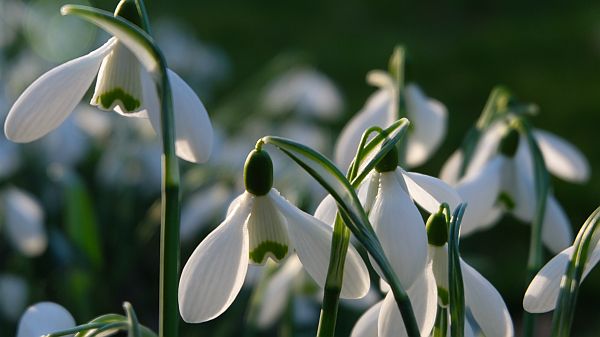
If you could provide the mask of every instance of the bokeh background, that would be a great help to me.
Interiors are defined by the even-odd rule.
[[[218,134],[215,159],[205,166],[184,165],[184,232],[182,257],[184,262],[198,242],[222,219],[229,199],[241,191],[241,163],[257,138],[268,133],[303,139],[330,156],[334,139],[345,122],[360,109],[374,89],[364,82],[368,70],[385,68],[394,46],[401,43],[408,51],[407,81],[418,83],[427,94],[445,103],[449,113],[448,136],[434,157],[416,171],[436,176],[444,162],[459,145],[465,133],[479,115],[491,89],[499,83],[508,87],[523,101],[536,103],[541,109],[533,124],[569,140],[585,154],[593,168],[590,181],[579,186],[553,178],[554,192],[570,218],[575,232],[600,202],[600,156],[598,136],[600,121],[600,3],[589,1],[528,1],[427,3],[391,1],[203,1],[147,1],[153,31],[170,64],[195,89],[209,111]],[[43,210],[48,241],[46,250],[32,258],[14,248],[0,218],[0,320],[0,336],[12,336],[23,306],[43,300],[57,301],[69,309],[80,324],[105,312],[120,312],[123,300],[132,302],[142,322],[155,329],[157,314],[159,160],[157,143],[142,121],[132,121],[82,105],[67,125],[33,144],[14,146],[1,139],[0,189],[20,188],[35,197]],[[0,116],[4,117],[13,102],[29,83],[53,66],[91,51],[108,36],[80,20],[58,16],[63,1],[26,1],[0,0]],[[462,255],[498,288],[511,310],[517,331],[520,327],[529,227],[507,216],[491,230],[465,238],[461,243]],[[305,288],[279,322],[259,334],[295,336],[313,336],[318,318],[318,304]],[[244,332],[243,323],[252,289],[249,285],[224,316],[203,325],[182,324],[184,336],[238,336]],[[581,289],[573,336],[599,336],[600,271],[594,271]],[[301,73],[315,81],[312,103],[269,101],[269,93]],[[285,158],[277,158],[281,189],[288,189],[310,211],[323,191],[307,182],[302,190],[293,184],[299,174]],[[365,306],[343,305],[338,335],[346,336]],[[539,336],[548,336],[550,315],[541,315]],[[94,1],[86,3],[112,12],[117,1]],[[4,205],[0,213],[9,213]]]

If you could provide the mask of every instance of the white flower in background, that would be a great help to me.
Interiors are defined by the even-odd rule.
[[[272,114],[280,114],[292,112],[296,112],[302,115],[316,117],[325,120],[334,120],[338,118],[343,108],[343,102],[341,94],[336,86],[328,77],[314,69],[307,67],[298,67],[287,71],[267,84],[264,94],[263,103],[265,109]]]
[[[248,156],[245,171],[246,192],[236,198],[229,207],[226,219],[210,234],[203,240],[190,257],[182,272],[179,289],[179,306],[181,315],[185,321],[198,323],[210,320],[218,316],[228,308],[239,292],[244,280],[249,262],[264,264],[268,258],[279,262],[294,250],[297,254],[304,267],[312,278],[323,288],[325,282],[331,246],[332,228],[319,220],[295,207],[282,197],[272,186],[272,163],[267,153],[263,151],[254,151]],[[367,293],[369,286],[369,278],[367,268],[354,248],[350,246],[344,269],[344,281],[341,296],[349,298],[360,298]]]
[[[381,301],[377,303],[365,312],[356,323],[351,333],[350,337],[399,337],[408,336],[404,323],[396,302],[392,293],[387,285],[381,289],[387,291],[386,297]],[[435,321],[437,309],[437,292],[435,280],[431,266],[429,263],[413,284],[407,291],[419,328],[421,336],[428,336],[433,328]]]
[[[337,141],[335,151],[335,161],[340,168],[345,169],[349,166],[356,152],[357,147],[364,131],[371,126],[378,126],[385,128],[389,126],[399,118],[399,112],[400,104],[397,84],[388,74],[380,71],[371,71],[367,77],[367,82],[380,88],[370,96],[365,105],[348,123],[343,129]],[[447,115],[446,109],[440,102],[429,98],[414,84],[408,84],[400,94],[405,104],[406,117],[411,121],[411,128],[407,134],[406,155],[404,159],[406,167],[414,167],[424,163],[439,146],[446,133]]]
[[[26,280],[21,277],[12,274],[8,274],[0,274],[0,313],[9,320],[14,321],[21,315],[26,304],[28,296],[28,289]]]
[[[155,86],[150,76],[137,59],[118,39],[113,37],[101,47],[88,54],[63,64],[47,72],[31,84],[17,100],[9,112],[5,125],[5,133],[8,139],[17,142],[30,142],[43,136],[60,125],[76,107],[97,75],[96,87],[91,103],[104,110],[113,110],[125,116],[148,117],[156,131],[160,134],[160,106]],[[194,92],[176,73],[167,70],[172,89],[177,156],[192,162],[205,162],[210,154],[212,143],[212,128],[206,110]]]
[[[223,183],[217,183],[194,193],[185,199],[181,211],[180,236],[182,241],[188,241],[192,239],[216,217],[217,213],[221,211],[221,207],[233,198],[232,193],[232,188]]]
[[[4,213],[4,230],[11,243],[16,249],[26,256],[33,257],[41,255],[46,249],[47,245],[47,238],[43,224],[44,220],[44,212],[42,207],[38,201],[31,195],[15,187],[11,187],[2,191],[0,195]]]
[[[63,307],[58,304],[51,302],[40,302],[28,308],[22,316],[19,323],[16,337],[39,337],[43,335],[68,329],[75,327],[75,321],[70,313]]]
[[[533,313],[544,313],[555,309],[559,295],[562,276],[566,271],[574,251],[574,247],[570,246],[551,259],[538,273],[532,281],[525,294],[523,302],[523,308],[527,311]],[[582,274],[581,283],[587,277],[592,270],[600,261],[600,232],[597,230],[592,239],[586,263]]]
[[[40,153],[40,157],[45,164],[48,165],[55,163],[71,167],[83,159],[90,147],[90,142],[87,136],[77,124],[74,116],[69,116],[60,127],[50,133],[42,140],[32,143]]]
[[[18,146],[10,141],[6,140],[3,135],[0,135],[0,178],[6,177],[10,175],[20,166],[21,162],[21,158]]]
[[[478,230],[484,229],[496,223],[504,211],[508,211],[522,221],[531,222],[535,214],[536,204],[532,155],[526,138],[507,125],[504,121],[493,123],[481,137],[464,177],[459,180],[459,171],[463,156],[461,151],[455,152],[442,169],[441,178],[445,181],[454,185],[462,197],[469,205],[465,213],[461,227],[461,235],[467,235]],[[538,142],[549,172],[569,181],[582,182],[589,178],[589,165],[583,155],[569,143],[545,131],[534,130],[534,136]],[[556,253],[567,247],[572,239],[571,226],[567,217],[554,196],[550,194],[547,200],[541,239],[549,249]]]

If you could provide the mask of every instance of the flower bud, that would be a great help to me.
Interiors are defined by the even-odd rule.
[[[256,150],[251,151],[246,160],[244,170],[244,181],[246,190],[252,194],[258,196],[266,195],[271,189],[273,185],[273,166],[271,158],[266,151],[254,149]]]
[[[427,221],[426,226],[427,233],[428,239],[428,243],[431,245],[440,247],[445,245],[448,240],[448,225],[444,214],[441,210],[437,212],[432,214]]]

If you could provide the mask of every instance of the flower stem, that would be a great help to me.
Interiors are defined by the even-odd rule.
[[[432,333],[432,337],[446,337],[447,335],[448,323],[448,313],[447,308],[442,307],[438,305],[435,324],[434,329]]]

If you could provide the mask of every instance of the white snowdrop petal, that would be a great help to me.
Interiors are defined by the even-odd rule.
[[[76,324],[71,314],[63,307],[58,304],[51,302],[39,302],[27,309],[20,319],[17,331],[17,337],[37,337],[51,333],[73,328]]]
[[[320,287],[324,287],[329,263],[333,228],[310,215],[300,210],[281,197],[276,191],[272,190],[269,195],[277,205],[287,221],[289,238],[301,262],[308,273]],[[360,256],[353,246],[349,245],[344,268],[344,273],[341,298],[361,298],[368,292],[370,281],[368,271]]]
[[[383,301],[380,301],[367,310],[358,320],[352,329],[350,337],[378,337],[378,319],[380,311]]]
[[[314,214],[314,217],[331,226],[334,226],[335,219],[338,209],[337,204],[335,200],[331,195],[327,195],[321,202],[318,206]]]
[[[410,287],[423,271],[427,260],[427,241],[425,225],[418,210],[408,195],[402,187],[399,179],[403,179],[395,172],[380,173],[379,190],[369,217],[386,255],[404,287]]]
[[[510,210],[516,217],[525,222],[531,222],[535,213],[536,205],[536,196],[532,171],[530,166],[531,158],[529,155],[520,155],[520,153],[525,153],[525,150],[520,150],[527,147],[526,141],[520,139],[518,152],[514,159],[506,159],[506,165],[504,173],[505,178],[502,182],[502,190],[507,192],[510,196],[515,204],[514,209]]]
[[[242,287],[248,266],[248,241],[247,230],[244,224],[250,213],[251,199],[247,196],[227,217],[217,228],[206,237],[194,251],[183,269],[180,280],[178,297],[180,314],[186,322],[197,323],[208,321],[218,316],[226,310],[232,303]]]
[[[254,196],[252,205],[250,215],[246,223],[249,237],[249,255],[251,263],[264,264],[269,257],[277,262],[285,258],[291,249],[288,237],[286,220],[278,210],[271,197],[266,196]],[[270,193],[277,193],[273,191]]]
[[[177,74],[168,69],[169,79],[172,87],[173,99],[173,111],[175,119],[176,149],[178,156],[185,160],[196,163],[202,163],[207,161],[212,151],[213,135],[213,130],[206,110],[202,103],[196,94]]]
[[[443,139],[446,133],[447,121],[447,111],[444,105],[437,101],[427,98],[418,86],[410,84],[405,87],[404,95],[406,102],[407,116],[411,122],[412,128],[408,138],[407,149],[406,163],[408,167],[414,167],[423,164],[439,146]]]
[[[589,179],[590,171],[590,167],[588,162],[584,155],[574,146],[563,139],[551,133],[541,130],[534,130],[534,135],[537,141],[549,171],[555,175],[569,181],[578,182],[584,182]]]
[[[453,186],[456,185],[460,177],[460,170],[463,160],[463,154],[461,150],[454,151],[444,164],[441,170],[439,175],[440,179]]]
[[[268,281],[264,294],[262,298],[257,320],[258,326],[263,328],[267,328],[273,324],[285,311],[290,297],[291,289],[294,283],[294,279],[297,278],[302,271],[302,264],[296,255],[291,255],[279,270],[274,273]]]
[[[430,265],[421,274],[413,286],[406,291],[408,295],[418,324],[421,336],[428,336],[433,328],[435,321],[437,309],[437,285]],[[378,335],[381,337],[387,337],[408,336],[403,320],[392,292],[388,292],[384,300],[380,311],[378,323]]]
[[[30,142],[43,136],[60,125],[75,108],[91,84],[97,73],[103,59],[112,49],[117,40],[111,38],[106,44],[88,54],[65,63],[45,73],[30,85],[17,100],[9,112],[6,121],[4,130],[7,138],[15,142]]]
[[[492,156],[496,155],[499,143],[506,129],[506,124],[503,122],[496,122],[486,129],[479,140],[466,171],[467,175],[473,172],[477,172],[490,160]]]
[[[386,89],[380,89],[370,96],[365,105],[346,125],[343,129],[336,143],[335,150],[335,162],[342,171],[347,170],[355,155],[362,135],[367,128],[374,126],[386,127],[394,121],[392,112],[394,112],[393,101],[390,90]]]
[[[419,173],[411,172],[407,172],[400,169],[410,195],[417,203],[430,213],[434,213],[438,211],[441,203],[447,203],[452,210],[462,202],[462,199],[455,189],[451,187],[440,179]]]
[[[561,279],[567,268],[568,264],[573,252],[573,247],[569,247],[551,259],[538,273],[534,278],[526,291],[523,302],[523,308],[527,311],[533,313],[542,313],[550,311],[555,308],[559,293]]]
[[[542,242],[555,254],[565,249],[571,244],[573,235],[570,222],[566,215],[554,196],[549,195],[547,199],[543,224],[542,227]]]
[[[471,311],[474,318],[481,329],[483,334],[488,337],[511,337],[515,334],[511,318],[505,303],[501,296],[491,283],[470,266],[461,260],[461,264],[465,293],[465,304]]]
[[[27,256],[33,257],[41,254],[46,250],[47,244],[47,238],[43,222],[44,220],[44,212],[41,205],[34,197],[22,190],[15,188],[10,188],[4,192],[4,197],[6,217],[6,232],[12,242],[19,251]]]
[[[486,164],[481,171],[472,173],[464,178],[457,184],[456,189],[461,197],[467,203],[467,207],[463,217],[460,229],[460,234],[465,236],[471,233],[488,227],[489,223],[485,220],[489,214],[493,212],[494,207],[498,198],[501,180],[502,158],[496,157]]]

